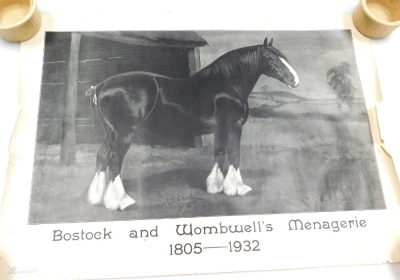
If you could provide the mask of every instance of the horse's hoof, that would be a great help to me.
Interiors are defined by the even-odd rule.
[[[207,192],[213,194],[219,193],[223,191],[223,186],[221,182],[221,184],[213,183],[215,184],[207,185]]]
[[[238,195],[244,195],[250,191],[252,190],[252,188],[248,186],[243,184],[244,185],[240,185],[237,190]]]
[[[236,195],[237,191],[237,190],[236,186],[225,186],[224,189],[224,193],[229,196],[232,196]]]
[[[120,210],[124,210],[132,207],[135,205],[136,205],[136,203],[134,199],[127,195],[125,195],[125,197],[120,201],[119,206]]]
[[[103,199],[105,186],[105,173],[103,172],[97,172],[89,187],[87,199],[89,204],[93,205],[97,205],[101,203]]]
[[[107,190],[104,196],[104,204],[106,208],[112,211],[114,211],[118,209],[119,207],[119,202],[120,200],[117,193],[114,190],[112,181],[110,181],[107,187]]]
[[[226,176],[223,183],[224,189],[224,193],[229,196],[233,196],[237,194],[238,187],[242,185],[243,185],[243,183],[240,172],[239,167],[236,171],[232,164],[230,165]]]
[[[107,209],[114,211],[118,209],[123,210],[131,205],[135,204],[135,200],[126,194],[120,175],[116,176],[118,177],[115,177],[114,181],[110,181],[107,187],[107,190],[104,196],[104,204]]]
[[[222,173],[219,167],[218,168],[218,164],[215,164],[210,174],[207,179],[207,192],[213,194],[214,194],[222,192],[224,188],[223,184],[224,178]]]
[[[138,206],[137,203],[133,203],[135,204],[130,204],[130,205],[122,209],[119,210],[121,211],[125,211],[123,212],[128,211],[134,211],[138,210]]]

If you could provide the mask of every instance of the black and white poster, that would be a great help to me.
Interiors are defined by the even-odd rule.
[[[29,219],[30,224],[196,217],[385,209],[385,204],[373,147],[370,127],[356,62],[351,30],[318,31],[162,31],[88,32],[83,34],[48,32],[46,38]],[[70,56],[77,56],[77,74],[68,69]],[[68,127],[68,109],[75,111],[75,127]],[[73,106],[67,107],[69,90],[77,90]],[[66,136],[75,134],[74,144],[67,143]],[[68,75],[75,75],[75,89],[71,89],[72,78]],[[78,36],[79,42],[72,41]]]
[[[376,147],[377,127],[376,120],[370,109],[379,96],[370,86],[375,80],[368,40],[358,36],[346,16],[343,25],[332,24],[317,30],[305,27],[240,30],[206,29],[182,30],[178,28],[165,30],[111,29],[73,29],[49,16],[40,37],[27,45],[21,62],[40,71],[22,85],[23,91],[35,93],[27,97],[21,116],[30,126],[22,135],[21,153],[14,159],[17,163],[10,186],[23,185],[23,197],[10,190],[10,199],[23,204],[17,218],[19,227],[27,229],[15,235],[3,234],[14,252],[11,262],[25,263],[18,250],[27,241],[17,244],[25,233],[38,240],[32,247],[47,252],[37,258],[37,264],[28,266],[31,275],[50,279],[61,266],[47,256],[54,254],[62,259],[75,256],[75,263],[90,257],[97,266],[86,265],[65,274],[66,278],[99,278],[242,271],[387,261],[388,248],[377,243],[382,237],[392,241],[398,223],[391,223],[396,212],[392,211],[391,188],[395,182],[386,169],[391,164]],[[156,271],[142,267],[133,269],[125,264],[143,259],[152,259],[163,263]],[[98,251],[114,254],[121,252],[116,270],[110,271]],[[2,228],[13,228],[13,222],[7,218]],[[77,255],[72,252],[79,247],[89,249]],[[193,260],[207,263],[201,268],[194,265]],[[215,261],[220,258],[228,260],[219,266]],[[241,259],[251,255],[248,262]],[[367,240],[369,245],[360,249]],[[16,208],[6,203],[4,207]]]

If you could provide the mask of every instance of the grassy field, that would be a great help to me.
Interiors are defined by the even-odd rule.
[[[87,188],[94,174],[95,158],[99,144],[78,144],[77,163],[68,167],[59,164],[59,145],[37,144],[33,178],[29,223],[49,223],[145,219],[235,215],[311,212],[380,209],[385,207],[375,160],[368,121],[362,101],[354,102],[351,107],[341,106],[335,101],[305,101],[301,103],[280,104],[257,96],[250,99],[251,115],[243,131],[241,147],[241,169],[244,182],[254,189],[243,197],[229,197],[223,194],[210,195],[206,191],[205,181],[213,165],[213,149],[210,140],[202,148],[169,148],[132,144],[123,164],[122,177],[127,193],[137,201],[137,210],[111,212],[100,206],[89,206],[86,200]]]

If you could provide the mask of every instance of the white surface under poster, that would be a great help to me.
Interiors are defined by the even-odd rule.
[[[339,18],[327,18],[317,26],[311,22],[273,18],[233,24],[229,29],[221,23],[211,22],[188,27],[171,20],[143,23],[139,16],[128,22],[116,15],[77,15],[72,22],[68,16],[44,14],[42,30],[32,40],[22,43],[20,57],[20,99],[21,111],[10,149],[10,164],[0,219],[1,277],[8,279],[67,279],[86,278],[91,279],[228,272],[399,262],[399,184],[392,160],[382,148],[375,107],[381,99],[370,41],[355,31],[349,14]]]

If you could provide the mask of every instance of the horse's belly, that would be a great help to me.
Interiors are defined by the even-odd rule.
[[[165,106],[164,108],[153,111],[152,115],[144,122],[142,127],[145,132],[145,141],[149,144],[154,144],[171,146],[194,146],[194,137],[202,134],[209,133],[209,129],[207,127],[201,120],[201,119],[194,114],[180,111],[173,107]]]

